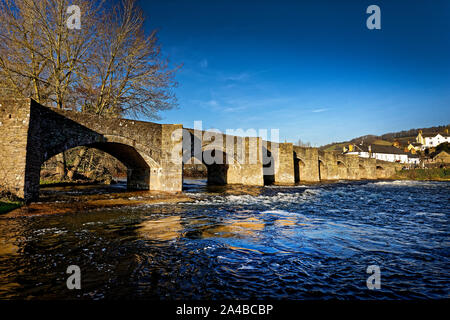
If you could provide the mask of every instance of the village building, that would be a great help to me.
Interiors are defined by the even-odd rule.
[[[434,163],[443,164],[450,164],[450,154],[449,154],[445,151],[441,151],[441,152],[433,157],[432,160]]]
[[[448,130],[447,128],[446,133],[423,134],[422,130],[419,130],[419,132],[416,138],[416,143],[421,145],[420,149],[423,150],[435,147],[442,143],[449,142],[450,144],[450,135],[448,134]]]
[[[416,151],[420,151],[422,146],[421,144],[417,142],[413,142],[411,143],[409,142],[406,148],[407,152],[410,152],[411,154],[415,154],[418,152]]]
[[[392,145],[393,146],[397,148],[400,148],[401,146],[399,141],[397,140],[395,140]]]
[[[415,154],[408,155],[408,163],[410,164],[419,165],[420,163],[420,159],[419,155],[418,155],[414,153]]]
[[[374,158],[380,160],[392,162],[397,162],[407,164],[419,164],[420,160],[418,156],[410,154],[400,149],[393,146],[385,145],[375,145],[350,145],[345,154],[353,155],[357,155],[363,158]]]

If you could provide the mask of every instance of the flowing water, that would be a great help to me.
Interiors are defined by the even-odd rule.
[[[190,202],[137,204],[103,207],[84,207],[80,203],[94,194],[121,190],[122,186],[109,187],[47,188],[42,193],[53,198],[46,201],[49,208],[76,196],[77,209],[56,214],[40,215],[0,216],[0,299],[116,299],[329,299],[426,299],[449,298],[450,287],[449,182],[373,181],[257,188],[209,187],[201,180],[186,180],[184,186],[186,195],[195,200]],[[68,265],[79,265],[81,272],[81,290],[68,290],[66,285]],[[379,290],[368,290],[366,280],[372,275],[365,272],[369,265],[379,265],[381,286]]]

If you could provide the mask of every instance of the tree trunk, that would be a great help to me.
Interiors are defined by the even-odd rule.
[[[56,170],[57,175],[61,178],[59,179],[64,179],[66,176],[66,158],[64,152],[57,155],[56,156],[57,163]]]
[[[73,179],[74,174],[77,172],[79,165],[80,165],[87,150],[85,147],[82,147],[79,151],[74,160],[73,165],[69,171],[68,171],[67,176],[71,182]]]
[[[91,179],[93,175],[92,168],[92,166],[94,158],[94,150],[91,149],[90,152],[90,159],[88,164],[87,167],[86,173],[85,173],[88,178]]]

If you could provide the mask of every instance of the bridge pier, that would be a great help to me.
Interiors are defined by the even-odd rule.
[[[361,179],[360,175],[359,164],[359,156],[357,155],[345,155],[345,162],[347,165],[347,179],[350,180],[359,180]]]
[[[148,168],[127,168],[127,188],[131,190],[149,190],[150,188],[150,169]]]
[[[205,131],[189,129],[184,129],[183,151],[186,163],[184,167],[193,168],[202,164],[207,168],[208,184],[215,184],[219,185],[228,184],[239,184],[253,186],[264,186],[263,173],[262,154],[261,150],[262,142],[261,138],[255,137],[244,137],[227,135],[214,131]]]
[[[33,129],[30,125],[31,112],[30,108],[31,100],[11,100],[0,101],[0,187],[4,190],[16,195],[20,198],[27,200],[37,198],[39,191],[39,178],[40,164],[36,158],[36,154],[32,153],[37,149],[28,141],[33,139]]]
[[[224,136],[220,139],[217,139],[217,143],[213,143],[207,146],[207,149],[222,150],[223,156],[221,164],[217,164],[207,165],[208,171],[208,183],[215,184],[239,184],[251,186],[263,186],[263,172],[261,147],[262,141],[260,138],[252,137]]]
[[[293,156],[294,152],[293,145],[292,143],[285,143],[265,142],[265,147],[267,151],[263,150],[262,153],[267,152],[269,156],[265,155],[262,156],[266,156],[265,162],[266,164],[264,168],[265,184],[290,185],[295,184],[295,179],[294,160]]]
[[[334,152],[323,151],[319,151],[319,161],[321,161],[322,162],[320,170],[321,174],[320,179],[321,181],[326,180],[338,180],[339,178],[338,165],[336,155]]]
[[[359,158],[358,167],[358,171],[359,179],[369,179],[370,177],[370,163],[368,158]]]
[[[253,186],[263,186],[264,184],[262,156],[262,139],[254,137],[236,137],[236,141],[240,141],[236,144],[237,149],[241,144],[243,148],[243,157],[239,157],[238,150],[235,150],[235,159],[237,159],[238,165],[230,165],[229,174],[231,183],[235,183]]]
[[[316,182],[320,181],[319,174],[318,149],[316,148],[293,146],[294,154],[294,171],[296,174],[296,182]]]

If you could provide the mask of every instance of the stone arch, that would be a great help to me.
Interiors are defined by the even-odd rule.
[[[72,139],[68,142],[61,143],[50,147],[44,151],[42,162],[43,162],[58,154],[77,147],[83,146],[96,148],[110,154],[122,162],[126,162],[120,159],[121,155],[119,153],[116,157],[114,148],[108,148],[108,146],[126,146],[133,149],[146,163],[149,168],[157,169],[161,165],[150,156],[156,153],[155,151],[148,147],[143,146],[128,138],[114,135],[104,135],[96,137],[81,137],[78,139]],[[102,150],[102,146],[106,148],[108,150]]]
[[[342,167],[346,168],[346,166],[344,162],[340,160],[337,160],[337,165],[338,167]]]
[[[103,135],[105,142],[110,143],[114,143],[126,145],[134,148],[139,155],[145,160],[148,166],[152,169],[157,169],[161,167],[160,163],[158,163],[154,158],[160,158],[159,152],[154,150],[148,146],[144,146],[133,140],[125,137],[114,135]]]
[[[275,181],[275,160],[273,156],[271,151],[265,146],[262,146],[262,155],[263,173],[263,177],[264,185],[270,185],[274,183]]]
[[[37,184],[34,198],[38,198],[39,186],[39,179],[41,167],[43,163],[52,157],[58,154],[80,146],[97,149],[106,153],[112,156],[121,162],[127,169],[127,188],[131,190],[149,190],[151,186],[159,184],[161,168],[158,162],[153,159],[151,155],[157,156],[156,152],[150,148],[141,145],[135,141],[126,137],[116,135],[100,134],[88,132],[88,134],[71,137],[67,137],[62,141],[53,142],[47,138],[41,143],[43,150],[39,164],[29,169],[35,171],[32,175],[37,177],[35,180]]]
[[[211,147],[205,146],[202,150],[202,164],[206,166],[207,170],[208,184],[215,185],[224,185],[229,182],[228,175],[228,170],[230,165],[228,155],[222,148],[216,147]],[[234,159],[231,161],[234,162]]]
[[[154,182],[160,172],[160,166],[151,156],[156,152],[147,147],[141,145],[135,141],[128,138],[115,135],[103,135],[100,137],[95,137],[95,140],[90,137],[86,137],[69,141],[65,143],[55,145],[43,153],[43,158],[40,165],[56,154],[81,146],[97,149],[109,154],[124,164],[127,169],[127,188],[134,190],[149,190],[152,184],[152,177]]]
[[[203,162],[202,139],[195,135],[192,130],[183,128],[182,134],[183,136],[182,152],[182,156],[183,180],[187,174],[193,177],[207,177],[207,167]]]
[[[217,136],[211,135],[210,139],[203,140],[203,136],[196,135],[188,128],[183,134],[183,171],[190,172],[200,173],[203,178],[206,174],[208,184],[214,185],[235,184],[242,184],[246,168],[246,154],[242,154],[243,150],[237,148],[237,139],[241,137],[227,136],[217,132]],[[232,146],[228,145],[230,137],[234,139]],[[242,139],[243,146],[245,149],[245,141]],[[232,149],[228,150],[230,146]]]
[[[336,163],[337,165],[337,170],[338,178],[341,179],[348,179],[348,168],[344,161],[339,160],[338,159]]]
[[[318,161],[319,175],[319,179],[320,181],[327,180],[328,171],[326,166],[323,160],[319,159]]]
[[[305,161],[300,158],[294,150],[294,178],[295,182],[300,182],[302,179],[303,181],[302,176],[304,173],[304,172],[306,165]]]
[[[96,149],[106,153],[112,156],[121,162],[127,168],[127,187],[131,190],[150,190],[151,180],[150,179],[152,172],[156,173],[158,169],[149,165],[149,163],[134,147],[124,144],[112,142],[97,142],[95,143],[83,145],[84,147]],[[43,163],[50,158],[44,159]],[[72,148],[65,150],[66,151],[72,149]]]

